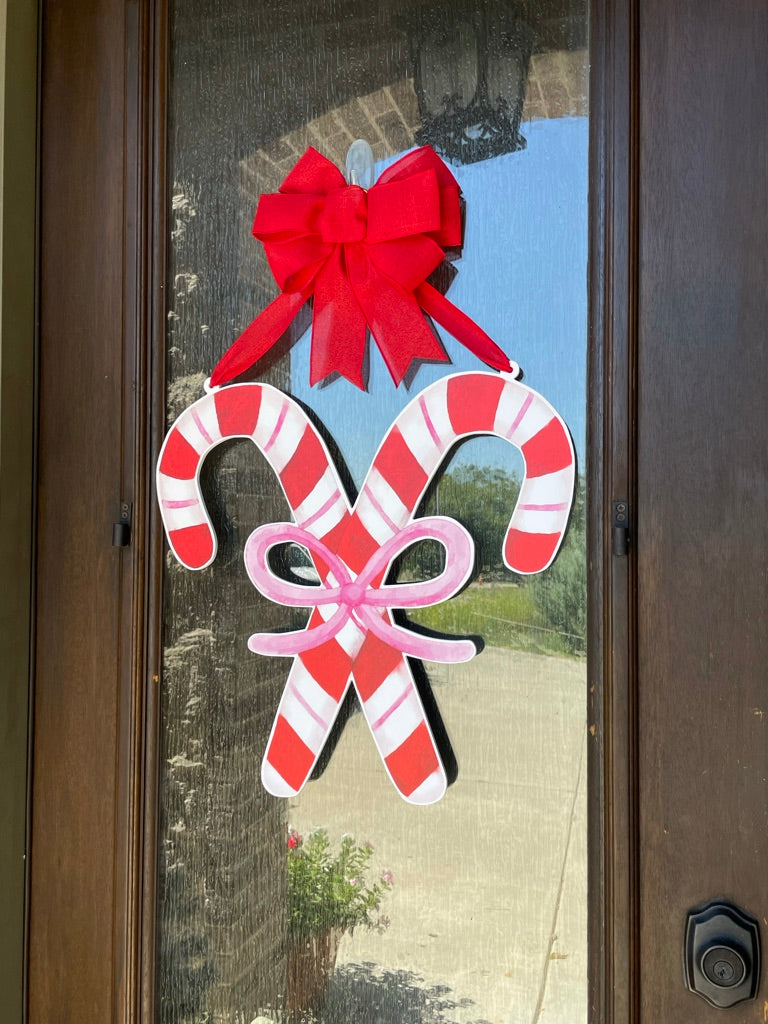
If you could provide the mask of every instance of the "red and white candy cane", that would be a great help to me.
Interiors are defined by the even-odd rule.
[[[434,603],[453,593],[467,579],[472,555],[457,523],[440,517],[411,521],[425,490],[453,445],[464,437],[485,433],[503,437],[521,449],[526,465],[525,479],[505,539],[504,560],[515,572],[536,573],[550,565],[563,538],[573,493],[574,459],[569,433],[557,414],[541,396],[508,376],[470,372],[441,380],[422,393],[398,416],[379,449],[354,508],[350,508],[324,444],[298,405],[266,385],[235,385],[202,399],[180,417],[165,442],[158,471],[158,490],[170,543],[179,560],[192,568],[201,568],[215,557],[215,541],[197,484],[201,462],[212,446],[229,436],[251,437],[274,466],[295,516],[297,535],[288,537],[291,523],[257,529],[246,544],[246,564],[251,577],[264,592],[287,604],[309,604],[315,608],[301,639],[294,634],[254,635],[248,645],[255,651],[295,655],[261,768],[264,786],[275,795],[291,795],[301,790],[323,747],[352,677],[373,736],[392,780],[406,801],[423,804],[440,799],[446,787],[445,773],[404,653],[446,661],[467,660],[475,651],[468,641],[427,640],[393,625],[388,609]],[[454,560],[453,578],[421,584],[382,586],[391,560],[411,542],[432,535],[446,546],[447,564]],[[323,594],[308,598],[306,589],[269,579],[268,547],[287,539],[298,540],[309,548],[320,574]]]
[[[163,522],[171,549],[178,561],[188,568],[198,570],[209,566],[216,557],[217,539],[202,498],[199,477],[204,459],[215,446],[231,438],[246,438],[254,442],[276,473],[297,524],[320,539],[344,523],[350,514],[349,502],[330,455],[322,439],[304,410],[284,393],[266,384],[253,383],[234,385],[210,392],[181,413],[169,431],[161,450],[157,471],[157,490]]]
[[[199,476],[205,456],[217,445],[230,437],[251,438],[276,472],[304,542],[314,556],[311,537],[334,551],[356,519],[325,444],[300,405],[267,384],[236,384],[208,394],[183,412],[169,431],[160,454],[157,475],[158,498],[170,547],[179,561],[190,569],[203,569],[215,559],[217,541],[199,489]],[[422,802],[431,802],[445,792],[445,774],[405,655],[375,638],[365,645],[366,631],[351,621],[332,637],[296,654],[261,766],[264,787],[276,796],[290,796],[302,789],[325,743],[351,679],[354,663],[359,654],[357,692],[390,775],[403,796],[419,800],[415,790],[430,776]],[[306,629],[317,630],[337,609],[331,604],[315,609]],[[364,551],[349,557],[349,567],[357,575]],[[328,567],[317,556],[314,563],[323,582],[328,578]],[[383,689],[370,683],[382,666],[387,669],[379,679],[388,684]],[[466,644],[456,652],[465,659],[474,655],[474,645]],[[371,555],[381,547],[365,530]],[[399,688],[396,697],[382,708],[392,686]],[[412,753],[421,754],[414,770]],[[253,550],[253,535],[246,546],[247,553]]]
[[[355,508],[362,523],[377,530],[382,510],[386,510],[396,530],[411,518],[433,477],[455,444],[474,435],[492,435],[508,441],[520,450],[525,463],[524,480],[504,539],[503,558],[507,567],[519,574],[536,574],[546,569],[553,561],[562,542],[570,513],[575,481],[575,455],[569,431],[556,411],[543,397],[508,374],[471,372],[448,375],[423,391],[398,415],[376,454]],[[388,535],[381,532],[373,534],[381,543]]]

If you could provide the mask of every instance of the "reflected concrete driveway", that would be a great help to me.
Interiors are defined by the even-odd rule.
[[[502,1024],[581,1024],[587,1019],[586,907],[586,662],[490,648],[464,666],[428,665],[428,673],[458,762],[459,776],[440,804],[424,808],[409,806],[397,795],[381,764],[361,714],[349,720],[326,772],[291,803],[290,823],[301,831],[324,825],[334,840],[347,831],[374,844],[377,869],[390,869],[397,880],[382,909],[392,921],[385,933],[359,931],[343,940],[338,962],[338,982],[366,970],[371,979],[400,977],[442,996],[444,1011],[436,1006],[429,1020]],[[425,1014],[399,1013],[393,1003],[390,1024],[420,1024]]]

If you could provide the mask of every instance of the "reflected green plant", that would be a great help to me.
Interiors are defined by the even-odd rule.
[[[395,881],[390,871],[383,871],[372,881],[370,877],[373,848],[369,842],[358,843],[350,834],[342,837],[338,851],[333,851],[327,831],[319,827],[304,837],[294,830],[288,830],[287,847],[289,930],[292,939],[302,939],[323,934],[331,929],[346,932],[358,927],[385,929],[389,923],[388,917],[378,914],[384,897]]]

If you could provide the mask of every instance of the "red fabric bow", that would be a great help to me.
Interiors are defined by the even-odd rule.
[[[367,328],[375,339],[396,385],[400,382],[414,358],[446,362],[448,358],[421,312],[426,312],[486,363],[500,370],[510,369],[510,361],[486,333],[425,280],[444,259],[444,248],[461,244],[459,187],[449,170],[429,146],[407,154],[386,170],[370,190],[348,185],[338,168],[310,147],[280,186],[279,193],[261,195],[252,233],[263,242],[269,265],[282,294],[269,305],[238,338],[216,366],[211,379],[213,386],[225,383],[247,370],[281,337],[309,296],[314,296],[310,381],[313,385],[335,371],[363,389],[363,367]]]

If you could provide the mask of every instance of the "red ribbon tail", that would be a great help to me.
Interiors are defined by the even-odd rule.
[[[365,390],[364,373],[364,362],[367,332],[366,320],[344,270],[342,247],[338,245],[337,250],[318,274],[315,286],[310,371],[310,385],[314,385],[332,373],[337,372],[361,389]]]
[[[469,350],[489,366],[500,371],[509,372],[512,367],[510,359],[496,343],[470,318],[448,300],[436,289],[425,281],[417,287],[414,293],[416,300],[424,311]]]
[[[396,386],[401,382],[414,359],[437,362],[447,362],[448,358],[432,327],[425,319],[413,292],[404,287],[377,268],[360,247],[349,246],[347,256],[351,284],[374,339]]]
[[[254,365],[280,338],[288,328],[301,308],[307,300],[309,294],[302,292],[282,293],[265,309],[233,343],[215,367],[211,377],[211,385],[216,386],[227,383]]]

